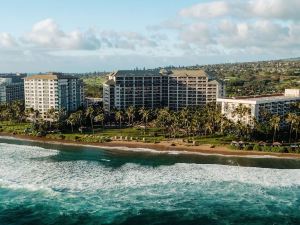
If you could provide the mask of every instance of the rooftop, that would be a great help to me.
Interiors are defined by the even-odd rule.
[[[23,79],[26,79],[24,80],[40,79],[52,80],[63,79],[76,79],[76,77],[70,75],[66,75],[62,73],[50,73],[46,74],[38,74],[29,76]]]
[[[200,69],[194,69],[196,70],[188,69],[180,69],[168,70],[164,69],[158,70],[159,69],[155,69],[153,70],[120,70],[112,73],[109,75],[116,76],[171,76],[175,77],[182,76],[201,77],[210,77],[208,78],[214,77],[210,73],[204,70]]]
[[[300,97],[298,96],[294,96],[286,95],[282,93],[278,93],[276,94],[264,95],[250,96],[246,96],[227,98],[220,98],[216,100],[219,102],[229,102],[246,103],[263,103],[277,101],[282,101],[298,99],[300,100]]]

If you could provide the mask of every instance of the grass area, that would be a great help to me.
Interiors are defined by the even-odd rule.
[[[93,142],[103,142],[111,140],[115,138],[125,140],[125,139],[130,140],[137,140],[154,143],[157,142],[164,140],[164,138],[161,134],[158,128],[151,128],[146,131],[145,133],[143,129],[133,128],[125,128],[117,129],[119,128],[115,128],[113,129],[95,129],[95,133],[90,132],[81,134],[82,133],[66,133],[62,135],[64,136],[59,136],[58,134],[52,135],[46,135],[50,138],[70,140],[74,141]]]
[[[17,134],[24,134],[24,130],[31,127],[31,124],[29,123],[19,123],[8,121],[0,121],[0,132],[14,133]]]
[[[84,83],[85,89],[85,93],[87,97],[95,97],[97,98],[102,97],[102,93],[103,83],[104,83],[106,79],[105,76],[90,76],[88,77],[83,77],[82,79]]]
[[[221,145],[226,145],[231,143],[232,139],[232,137],[226,136],[218,136],[220,137],[213,136],[210,136],[206,137],[195,137],[194,139],[199,145],[204,144]]]

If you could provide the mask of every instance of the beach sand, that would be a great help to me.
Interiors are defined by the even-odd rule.
[[[33,141],[35,142],[52,144],[65,145],[85,146],[89,146],[103,148],[107,147],[112,148],[120,148],[125,147],[135,149],[133,148],[138,148],[149,149],[158,151],[181,152],[204,154],[219,155],[228,156],[251,157],[272,157],[291,158],[295,158],[300,159],[300,154],[286,153],[278,153],[266,152],[252,151],[232,150],[225,146],[216,146],[212,149],[210,144],[205,144],[197,146],[188,145],[187,143],[184,143],[179,140],[162,141],[162,142],[156,144],[152,143],[148,143],[133,141],[114,141],[102,143],[80,142],[65,140],[50,139],[43,137],[36,137],[25,135],[15,135],[7,133],[0,133],[0,137],[4,138],[7,137],[12,137],[19,140]],[[172,142],[176,144],[176,146],[172,146]]]

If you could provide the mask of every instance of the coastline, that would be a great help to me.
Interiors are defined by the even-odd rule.
[[[216,146],[212,149],[209,144],[194,146],[189,146],[178,144],[175,146],[170,146],[174,141],[165,141],[156,144],[152,143],[147,143],[132,141],[114,141],[102,143],[88,142],[79,142],[67,140],[63,140],[51,139],[43,137],[35,137],[27,135],[15,135],[10,133],[6,133],[0,132],[0,138],[14,138],[20,140],[42,143],[49,144],[61,145],[76,146],[81,146],[97,148],[106,148],[115,149],[128,148],[128,150],[133,149],[147,149],[159,152],[181,153],[192,154],[215,155],[231,157],[252,157],[268,158],[273,157],[291,159],[300,159],[300,154],[286,153],[262,152],[256,151],[252,151],[232,150],[225,146]]]

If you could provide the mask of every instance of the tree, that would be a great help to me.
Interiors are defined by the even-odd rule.
[[[122,111],[118,111],[115,113],[115,117],[116,121],[119,121],[119,127],[121,128],[122,121],[123,119],[123,115]]]
[[[47,110],[46,114],[49,119],[50,125],[50,130],[52,126],[52,122],[54,122],[55,121],[55,117],[57,116],[55,116],[57,112],[56,111],[52,106],[51,108]]]
[[[286,118],[286,122],[289,123],[290,127],[289,132],[289,143],[291,143],[291,141],[292,131],[294,130],[294,126],[297,122],[297,118],[298,119],[296,114],[294,113],[288,113]]]
[[[127,118],[128,116],[129,125],[132,125],[133,123],[134,114],[135,110],[133,106],[131,106],[127,108],[126,112]]]
[[[77,113],[73,113],[68,117],[67,121],[68,122],[66,123],[71,125],[72,134],[74,131],[74,126],[77,125],[78,119],[77,115],[75,114]]]
[[[149,117],[150,113],[151,112],[143,107],[139,110],[140,117],[141,116],[145,126],[145,130],[146,130]]]
[[[94,118],[95,122],[100,122],[102,126],[103,127],[104,127],[104,123],[103,125],[105,118],[105,117],[104,113],[101,113],[99,114]]]
[[[270,126],[272,127],[273,131],[273,142],[275,142],[276,134],[277,131],[279,131],[281,118],[279,118],[281,117],[277,115],[273,115],[270,120],[269,123],[270,121]]]
[[[167,108],[160,108],[162,109],[158,109],[157,113],[157,117],[155,122],[157,127],[162,128],[162,129],[164,133],[164,135],[166,134],[166,130],[167,130],[170,124],[171,114],[170,110]]]
[[[91,106],[89,106],[86,110],[86,111],[85,115],[90,118],[90,122],[93,134],[94,134],[94,128],[93,123],[95,115],[94,116],[95,112],[95,111],[93,107]]]

